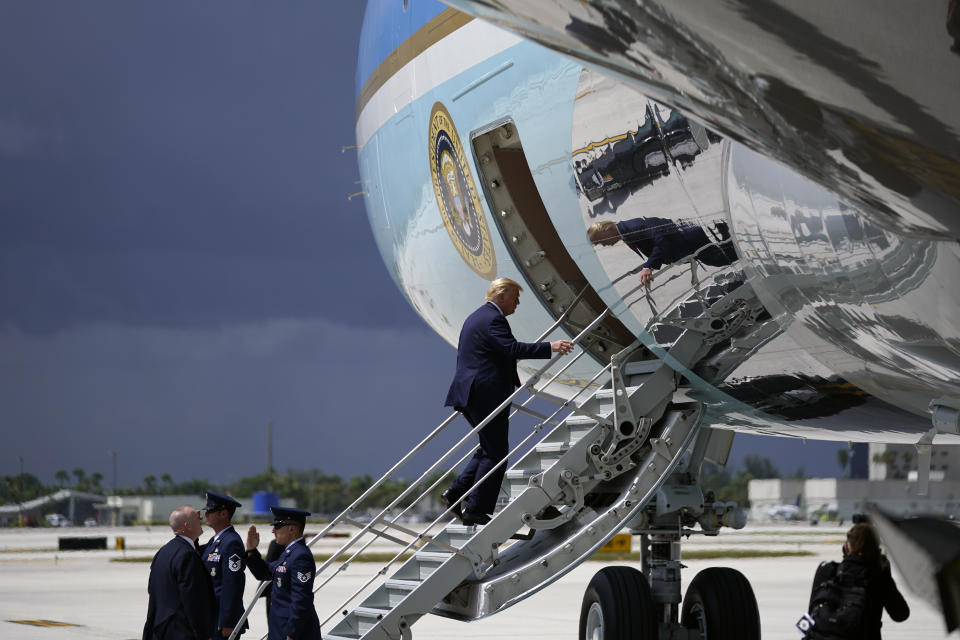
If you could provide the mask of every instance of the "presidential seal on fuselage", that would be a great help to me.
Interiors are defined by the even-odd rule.
[[[452,119],[443,105],[439,102],[434,104],[431,115],[429,136],[430,150],[430,168],[437,204],[449,236],[461,257],[477,274],[488,280],[496,278],[496,260],[488,226],[483,215],[483,211],[464,151]]]

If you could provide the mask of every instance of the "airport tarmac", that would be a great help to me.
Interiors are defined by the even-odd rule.
[[[54,640],[79,638],[131,639],[140,637],[147,604],[148,562],[113,562],[121,556],[149,558],[171,535],[165,527],[132,527],[115,529],[89,528],[22,530],[0,530],[0,638]],[[806,608],[812,576],[819,562],[838,558],[845,528],[834,526],[785,525],[775,526],[750,525],[742,531],[725,533],[716,538],[692,537],[683,549],[774,549],[811,551],[813,556],[749,559],[685,560],[684,586],[702,569],[712,566],[732,566],[743,572],[752,584],[760,606],[763,639],[770,640],[796,640],[800,637],[793,625]],[[580,605],[587,582],[605,563],[589,561],[579,566],[553,585],[509,609],[479,621],[464,623],[429,615],[412,627],[415,640],[461,640],[514,638],[537,639],[576,638]],[[900,625],[884,618],[883,633],[884,639],[960,638],[960,632],[946,636],[942,619],[936,609],[910,594],[898,580],[911,608],[911,617]],[[321,621],[356,591],[380,565],[372,563],[355,563],[315,596]],[[118,535],[124,538],[128,550],[56,552],[57,540],[60,536],[105,536],[111,549]],[[265,611],[259,604],[251,618],[251,630],[243,637],[258,638],[266,633]],[[333,551],[345,539],[332,538],[319,541],[314,550],[320,553]],[[76,626],[30,626],[14,620],[44,620]],[[248,575],[247,598],[256,591],[257,582]],[[270,534],[261,536],[264,551]],[[202,541],[210,536],[206,529]]]

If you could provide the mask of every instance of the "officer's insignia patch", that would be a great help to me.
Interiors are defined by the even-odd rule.
[[[496,261],[490,233],[463,148],[451,117],[443,105],[437,101],[433,107],[430,120],[429,139],[429,155],[431,175],[436,199],[446,230],[462,259],[481,277],[491,281],[496,275]]]
[[[241,558],[236,554],[234,554],[229,557],[228,562],[229,569],[234,572],[240,571],[241,565]]]
[[[306,583],[310,578],[311,576],[311,572],[303,573],[301,572],[297,572],[297,577],[302,583]]]

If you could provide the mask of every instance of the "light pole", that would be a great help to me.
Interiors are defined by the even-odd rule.
[[[115,450],[109,450],[108,453],[110,454],[112,461],[112,493],[116,496],[117,490],[117,454]]]
[[[20,471],[19,478],[19,493],[18,497],[19,509],[19,524],[22,528],[24,526],[23,513],[23,504],[24,482],[24,459],[22,455],[18,455]]]
[[[115,503],[117,500],[116,496],[117,494],[117,454],[115,450],[109,450],[108,453],[110,454],[112,461],[112,491]],[[118,519],[119,504],[114,504],[111,515],[113,526],[117,526],[119,518]]]

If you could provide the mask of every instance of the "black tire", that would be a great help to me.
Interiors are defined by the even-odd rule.
[[[712,567],[699,572],[690,583],[683,601],[681,623],[686,628],[699,629],[704,640],[760,640],[760,619],[755,595],[746,577],[737,570],[723,567]]]
[[[657,608],[651,596],[649,585],[641,572],[631,567],[613,566],[602,569],[595,574],[586,589],[582,603],[579,630],[579,640],[657,640]]]

